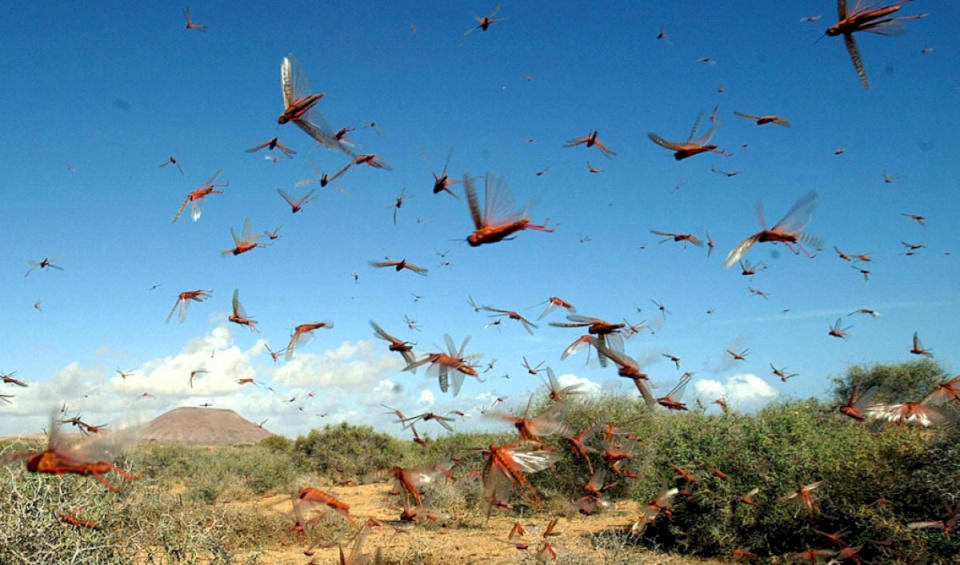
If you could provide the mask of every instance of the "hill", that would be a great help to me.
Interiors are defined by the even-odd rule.
[[[146,444],[204,445],[214,446],[225,445],[253,444],[274,434],[245,419],[232,410],[194,407],[181,407],[162,414],[147,424],[139,436],[139,443]]]

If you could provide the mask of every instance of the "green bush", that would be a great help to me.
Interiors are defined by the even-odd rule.
[[[354,426],[345,422],[334,426],[326,425],[322,431],[311,430],[307,436],[300,436],[296,441],[296,448],[305,466],[319,475],[329,477],[337,481],[352,480],[356,481],[365,475],[384,468],[408,465],[410,451],[403,442],[391,436],[374,431],[371,426]]]
[[[864,546],[860,555],[883,562],[910,563],[923,559],[944,564],[957,548],[938,531],[908,531],[905,525],[912,520],[937,520],[945,516],[945,506],[955,506],[960,493],[960,450],[955,439],[912,429],[863,427],[816,400],[795,400],[773,404],[756,413],[708,415],[701,410],[679,413],[649,410],[636,398],[620,396],[568,400],[566,420],[575,434],[602,415],[639,438],[630,467],[641,479],[631,480],[608,472],[607,481],[619,484],[604,494],[609,500],[631,497],[643,507],[668,486],[691,492],[676,497],[671,520],[663,515],[636,540],[623,540],[683,554],[725,558],[737,547],[750,547],[762,555],[776,556],[801,551],[809,547],[830,547],[830,542],[815,530],[831,532],[849,529],[848,544]],[[566,438],[546,438],[561,457],[554,471],[547,470],[528,477],[545,501],[538,506],[541,513],[573,512],[569,503],[584,494],[582,486],[590,477],[587,462],[574,456]],[[802,484],[821,482],[814,492],[819,512],[811,516],[799,505],[782,501]],[[915,378],[918,390],[943,377],[921,361],[921,377]],[[739,498],[754,488],[760,488],[756,508],[741,503]],[[694,474],[698,482],[688,486],[673,469],[674,465]],[[530,512],[531,508],[515,495],[515,512]],[[591,457],[594,468],[606,466],[599,453]],[[458,446],[477,445],[466,438],[456,438]],[[896,507],[878,503],[879,498],[897,502]],[[512,442],[509,437],[479,444]],[[713,475],[714,469],[726,474],[727,480]],[[477,501],[477,511],[486,508],[482,501]],[[879,374],[901,374],[878,369]],[[599,436],[590,443],[599,448]],[[531,410],[536,415],[545,404]]]
[[[272,492],[288,492],[299,472],[296,456],[292,453],[277,452],[257,446],[228,447],[222,448],[159,446],[144,448],[141,457],[146,477],[155,479],[165,488],[186,487],[188,492],[208,502],[227,500],[242,500]]]
[[[295,442],[283,436],[277,435],[272,435],[262,440],[255,445],[258,447],[276,453],[291,453],[295,451]]]
[[[841,404],[846,403],[857,384],[862,392],[876,386],[877,391],[873,401],[879,403],[902,402],[919,402],[936,387],[950,378],[944,369],[935,361],[925,358],[916,361],[894,364],[852,365],[844,375],[830,377],[833,383],[832,396],[834,401]]]

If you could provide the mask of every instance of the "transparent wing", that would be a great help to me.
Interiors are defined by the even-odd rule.
[[[859,51],[852,33],[846,33],[844,36],[845,45],[857,73],[866,89],[869,90],[869,83]]]
[[[297,206],[297,200],[281,189],[278,189],[278,192],[291,207]]]
[[[259,238],[261,234],[254,234],[250,218],[246,218],[244,224],[241,236],[241,241],[246,242],[250,242]]]
[[[168,315],[166,319],[166,323],[169,323],[177,309],[182,303],[182,302],[178,297],[178,299],[174,306]]]
[[[217,171],[198,188],[202,188],[211,187],[215,182],[218,177],[222,172],[222,169]]]
[[[350,162],[328,179],[332,182],[344,174],[355,164],[356,160],[351,160]]]
[[[288,108],[294,101],[309,97],[312,93],[306,74],[298,60],[292,54],[284,58],[281,69],[281,81],[285,104]]]
[[[240,237],[239,239],[232,226],[230,229],[230,231],[235,244],[235,246],[239,246],[242,240]]]
[[[552,391],[557,391],[561,390],[560,384],[553,370],[549,366],[546,370],[547,376],[547,383],[548,388]]]
[[[703,115],[705,114],[701,111],[695,121],[690,134],[687,141],[692,141],[702,121]]]
[[[471,339],[471,336],[465,337],[457,354],[460,359],[464,358],[465,350]],[[473,358],[482,356],[482,354],[473,354],[469,357]]]
[[[758,199],[755,204],[755,212],[757,216],[760,225],[763,230],[767,229],[762,201]]]
[[[736,263],[743,255],[746,251],[756,243],[758,239],[758,235],[754,235],[749,237],[732,249],[726,258],[723,265],[724,269],[727,269]]]
[[[607,147],[598,139],[595,142],[595,146],[600,150],[605,157],[612,158],[617,153]]]
[[[392,170],[392,166],[382,158],[376,155],[374,155],[372,159],[367,162],[370,166],[387,170]]]
[[[484,467],[482,475],[484,485],[483,492],[483,499],[489,503],[487,514],[488,519],[494,506],[500,502],[505,502],[508,500],[513,488],[512,480],[507,470],[502,467],[502,463],[498,460],[491,457]]]
[[[179,315],[178,319],[179,323],[184,323],[185,320],[188,313],[189,307],[191,302],[188,300],[180,300],[180,308]]]
[[[494,312],[501,314],[508,314],[511,312],[510,311],[497,308],[490,306],[486,306],[486,305],[481,307],[482,310]]]
[[[136,421],[129,420],[110,427],[114,431],[109,434],[97,434],[94,438],[76,443],[59,433],[59,422],[51,421],[51,428],[50,447],[57,450],[57,455],[76,463],[96,463],[113,461],[125,447],[135,442],[137,433],[140,428]]]
[[[435,364],[431,366],[431,369],[435,367],[437,372],[438,372],[439,384],[442,393],[446,393],[449,389],[449,382],[448,373],[449,369],[445,366],[439,366]]]
[[[869,405],[871,404],[873,398],[879,389],[876,387],[871,387],[861,395],[857,398],[853,404],[856,408],[862,411]]]
[[[523,442],[510,449],[509,453],[514,463],[525,473],[535,473],[548,468],[556,462],[559,458],[558,454],[554,452],[545,450],[536,442]]]
[[[293,64],[291,57],[285,57],[282,62],[281,67],[281,82],[282,94],[285,108],[291,107],[295,99],[293,91],[293,72],[292,68]]]
[[[640,372],[640,366],[634,359],[626,354],[622,349],[622,341],[619,348],[611,346],[598,340],[590,340],[597,350],[599,359],[610,359],[616,364],[621,367],[630,367]]]
[[[422,159],[430,170],[432,175],[436,178],[440,178],[434,172],[430,161],[428,156],[422,147],[417,149]],[[442,172],[440,176],[444,175]],[[449,161],[449,154],[448,159]],[[452,154],[452,148],[451,151]]]
[[[573,342],[565,348],[561,355],[561,361],[570,355],[574,354],[581,350],[585,346],[595,345],[595,338],[585,334]]]
[[[190,201],[189,198],[186,198],[175,214],[173,221],[173,223],[176,223],[179,218],[186,207]]]
[[[510,223],[517,220],[522,215],[522,211],[516,209],[513,196],[507,184],[505,176],[495,176],[488,171],[485,181],[485,201],[483,219],[483,225],[488,226]]]
[[[543,318],[551,313],[558,308],[558,304],[548,300],[547,306],[541,315],[537,319],[538,321],[543,319]]]
[[[239,300],[239,292],[236,288],[233,295],[232,304],[233,312],[235,316],[246,319],[247,317],[245,310]]]
[[[818,196],[816,192],[809,192],[801,197],[786,214],[782,220],[775,225],[772,229],[780,232],[796,234],[803,230],[809,222],[812,216],[812,212],[818,202]]]
[[[529,425],[532,432],[538,436],[562,435],[567,436],[571,435],[572,431],[563,421],[566,414],[566,407],[562,404],[555,404],[532,420]]]
[[[396,339],[392,336],[388,334],[374,321],[370,319],[370,325],[374,330],[377,336],[384,340],[392,342]]]
[[[864,31],[887,36],[898,36],[904,34],[906,31],[906,26],[895,18],[887,18],[862,27],[859,31]]]
[[[316,107],[313,107],[299,119],[293,121],[295,124],[321,144],[332,150],[342,150],[350,156],[355,156],[355,154],[343,147],[333,138],[331,129],[325,118]]]
[[[313,171],[313,173],[318,178],[307,180],[297,181],[295,186],[299,187],[317,182],[321,182],[323,178],[323,173],[312,163],[314,162],[307,158],[307,163]]]
[[[426,276],[429,271],[428,269],[421,267],[411,263],[407,262],[405,265],[407,269],[412,271],[417,274],[424,276]]]
[[[444,334],[444,341],[447,348],[447,351],[450,356],[457,356],[457,348],[455,343],[453,339],[449,334]]]
[[[452,155],[453,148],[451,148],[448,152],[448,154],[441,172],[441,177],[442,177],[447,175],[447,171]]]
[[[307,344],[313,337],[313,332],[296,332],[290,341],[286,349],[286,360],[289,361],[292,357],[294,352],[297,347]]]
[[[642,396],[646,405],[651,409],[657,406],[657,402],[655,396],[654,396],[650,387],[645,380],[636,378],[637,379],[633,379],[635,385]]]
[[[563,147],[567,147],[567,148],[576,146],[587,142],[589,138],[589,135],[584,136],[570,140],[563,144]]]
[[[341,150],[353,157],[356,155],[348,149],[333,136],[333,129],[324,115],[317,105],[314,105],[306,112],[298,122],[307,122],[311,125],[319,129],[326,137],[322,140],[318,140],[332,150],[337,149]]]
[[[568,314],[567,319],[580,325],[589,325],[600,322],[601,323],[605,321],[598,318],[586,316],[578,314]],[[553,322],[551,325],[555,325]]]
[[[705,145],[709,143],[718,128],[720,124],[716,123],[700,137],[693,142],[698,145]]]
[[[668,397],[675,401],[679,402],[682,398],[686,387],[692,377],[688,375],[683,377],[675,388],[668,393]]]
[[[195,198],[191,203],[191,219],[196,222],[201,216],[204,206],[207,197]]]
[[[462,386],[465,380],[464,374],[457,370],[453,370],[453,396],[456,397],[459,393]]]
[[[473,222],[476,229],[484,228],[483,218],[479,206],[478,200],[473,182],[469,176],[465,175],[463,181],[465,192]]]
[[[657,144],[661,146],[669,149],[675,151],[682,149],[681,145],[674,142],[668,141],[656,134],[652,132],[648,133],[648,138]]]
[[[601,343],[605,344],[608,348],[622,352],[624,351],[624,345],[622,333],[619,331],[615,331],[604,335],[601,335],[599,339]]]

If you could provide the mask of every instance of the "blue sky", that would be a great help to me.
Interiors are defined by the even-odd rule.
[[[530,336],[516,323],[484,328],[492,319],[471,309],[466,298],[536,318],[550,295],[568,299],[584,316],[649,323],[656,331],[627,339],[625,353],[647,364],[658,397],[666,394],[684,371],[697,372],[685,399],[731,397],[745,410],[775,397],[820,395],[852,363],[907,361],[914,330],[948,372],[958,371],[958,270],[951,219],[957,217],[960,158],[951,140],[960,125],[960,51],[955,37],[960,10],[950,3],[918,2],[904,6],[904,15],[931,12],[898,37],[857,34],[872,88],[863,90],[840,38],[820,37],[835,20],[835,3],[708,2],[555,4],[548,9],[505,2],[490,30],[463,34],[496,3],[295,3],[285,10],[194,2],[191,15],[207,32],[186,30],[180,5],[112,3],[59,8],[22,3],[0,25],[0,129],[9,133],[0,164],[4,175],[0,369],[32,384],[27,389],[5,385],[13,404],[0,406],[0,434],[38,431],[55,403],[100,421],[134,410],[153,416],[173,407],[211,403],[290,436],[341,419],[397,432],[381,402],[410,413],[470,409],[474,417],[462,426],[502,428],[475,411],[500,395],[521,406],[541,382],[521,368],[522,355],[592,389],[633,391],[631,384],[579,354],[560,361],[560,352],[581,333],[546,325],[563,317],[555,312]],[[280,61],[293,52],[317,91],[327,93],[318,105],[334,128],[357,127],[350,138],[392,164],[392,172],[357,166],[336,182],[345,192],[314,186],[320,197],[294,216],[276,191],[305,194],[295,183],[313,176],[309,163],[332,175],[350,159],[321,147],[292,124],[281,125]],[[504,174],[519,206],[529,202],[532,221],[560,224],[555,233],[523,232],[513,240],[472,249],[463,241],[473,228],[465,201],[431,193],[433,179],[422,152],[438,172],[451,148],[450,176]],[[446,333],[495,364],[481,384],[470,378],[457,398],[441,394],[434,379],[402,372],[402,361],[371,333],[368,320],[430,352]],[[758,244],[744,257],[769,267],[751,279],[721,265],[730,248],[759,229],[753,203],[762,199],[770,226],[811,189],[820,196],[807,232],[822,239],[823,248],[812,261],[777,244]],[[699,112],[709,114],[716,104],[721,124],[713,140],[732,157],[708,153],[678,162],[646,133],[684,141]],[[186,195],[221,168],[224,194],[210,196],[199,221],[170,221]],[[284,348],[296,324],[333,320],[288,363],[275,366],[263,347]],[[248,216],[257,232],[284,226],[271,247],[221,259]],[[180,291],[212,289],[212,299],[192,305],[185,323],[163,323]],[[276,136],[299,153],[276,163],[243,150]],[[716,252],[661,240],[649,230],[712,235]],[[263,333],[226,323],[234,288]],[[594,130],[617,155],[608,160],[595,148],[561,146]],[[387,257],[431,269],[427,277],[368,266]],[[831,249],[870,254],[869,282]],[[784,115],[794,126],[756,125],[733,111]],[[853,335],[846,342],[826,335],[838,316]],[[58,257],[63,271],[26,269],[44,258]],[[784,384],[771,374],[770,363],[801,375]],[[391,205],[404,188],[409,196],[393,225]],[[750,349],[747,362],[732,364],[725,349]],[[234,383],[253,376],[277,393]],[[861,307],[880,311],[881,318],[845,315]],[[907,257],[902,241],[928,246]],[[210,370],[190,389],[190,370]],[[184,170],[158,166],[173,155]],[[680,371],[659,354],[680,355]],[[925,215],[925,228],[901,213]],[[407,330],[404,315],[416,321],[422,331]],[[663,303],[670,312],[664,319],[651,300]]]

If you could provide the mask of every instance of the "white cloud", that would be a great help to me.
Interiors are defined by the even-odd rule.
[[[297,352],[291,360],[273,372],[273,381],[290,386],[333,386],[358,390],[368,390],[383,378],[385,374],[401,370],[404,365],[399,357],[391,354],[370,340],[353,343],[346,341],[336,348],[317,354]]]
[[[760,377],[752,374],[736,374],[726,379],[725,383],[712,379],[701,379],[693,383],[697,395],[702,397],[707,403],[719,398],[724,398],[732,409],[746,412],[758,410],[778,396],[779,392]]]
[[[697,395],[709,399],[726,398],[726,389],[724,385],[718,381],[713,379],[701,379],[695,383],[694,387]]]
[[[599,395],[602,391],[602,385],[585,377],[580,377],[574,374],[569,373],[565,373],[558,376],[558,381],[562,387],[565,387],[575,385],[580,385],[578,390],[583,394],[591,396]]]
[[[239,388],[238,379],[257,377],[251,359],[261,351],[260,343],[245,351],[232,343],[231,329],[224,324],[213,329],[209,334],[190,340],[176,356],[160,358],[148,361],[125,378],[116,373],[110,378],[109,385],[112,390],[122,395],[138,397],[145,393],[155,396],[186,398],[196,396],[207,397],[228,394]],[[197,373],[191,385],[191,374],[195,371],[206,371]]]
[[[508,387],[511,383],[497,379],[486,385],[479,385],[468,377],[459,397],[439,393],[436,374],[418,375],[402,372],[404,364],[400,356],[388,351],[382,342],[372,340],[335,344],[325,351],[321,342],[298,351],[289,363],[274,364],[263,346],[268,342],[261,338],[245,349],[234,341],[239,331],[223,323],[188,341],[168,355],[119,367],[130,374],[125,380],[116,371],[117,366],[100,361],[89,367],[74,362],[58,370],[52,377],[31,384],[30,388],[12,390],[13,402],[4,412],[18,416],[0,420],[0,435],[37,432],[49,425],[49,413],[66,402],[70,416],[80,413],[86,422],[115,425],[118,419],[135,412],[145,412],[150,419],[176,407],[208,404],[215,408],[229,409],[270,431],[292,437],[329,424],[367,425],[388,433],[409,437],[395,422],[396,417],[380,403],[409,414],[427,411],[443,414],[453,410],[463,410],[468,416],[455,418],[458,431],[501,429],[492,419],[480,417],[480,409],[493,405],[498,398],[510,399],[495,408],[504,411],[523,411],[530,394],[545,396],[545,390],[537,379],[531,379],[528,392],[496,390],[497,385]],[[579,384],[584,394],[600,394],[601,383],[567,372],[557,378],[562,387]],[[238,384],[237,379],[254,378],[261,386]],[[208,371],[196,377],[190,389],[190,372],[201,369]],[[425,425],[423,432],[446,434],[444,430]]]
[[[424,389],[420,394],[416,402],[418,406],[429,407],[435,404],[436,398],[432,391],[428,389]]]

